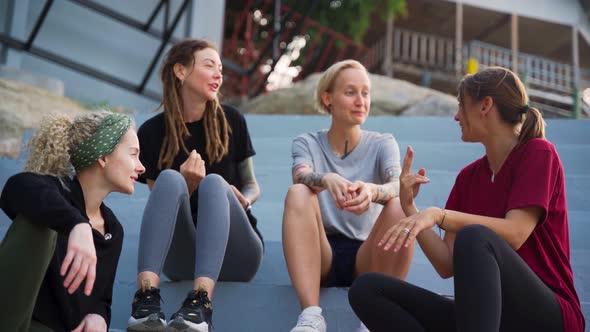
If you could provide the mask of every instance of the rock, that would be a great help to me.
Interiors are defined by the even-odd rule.
[[[60,80],[24,70],[19,68],[19,69],[7,66],[0,66],[0,78],[17,82],[25,85],[39,88],[60,96],[64,96],[64,83]]]
[[[455,97],[431,89],[420,87],[408,82],[374,74],[370,74],[370,79],[372,84],[371,115],[385,115],[422,116],[426,115],[443,116],[451,116],[457,111],[457,103]],[[312,74],[305,79],[296,83],[291,87],[263,94],[247,102],[240,107],[244,113],[266,114],[315,114],[319,113],[314,107],[314,93],[320,74]]]
[[[73,116],[87,110],[76,102],[61,96],[53,94],[41,89],[28,86],[9,80],[0,79],[0,156],[17,157],[19,153],[20,141],[23,135],[24,131],[37,127],[44,115],[52,113],[58,113]]]

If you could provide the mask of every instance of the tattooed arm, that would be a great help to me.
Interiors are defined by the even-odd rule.
[[[390,200],[399,196],[399,179],[395,176],[394,171],[395,167],[391,167],[386,170],[386,179],[385,183],[381,185],[373,184],[369,184],[372,188],[371,187],[372,197],[372,202],[384,205]]]
[[[238,193],[236,188],[234,192],[244,207],[247,207],[248,203],[253,204],[259,197],[260,193],[260,189],[254,174],[254,168],[252,156],[239,163],[238,168],[239,175],[241,179],[242,185],[241,189]]]
[[[348,187],[348,191],[353,193],[356,197],[350,200],[348,200],[343,204],[343,208],[348,211],[359,215],[365,212],[369,209],[371,203],[373,202],[384,205],[393,198],[398,196],[399,188],[399,180],[394,176],[395,172],[395,168],[386,169],[387,179],[386,183],[380,185],[371,183],[367,183],[360,181],[355,181],[352,185]]]
[[[322,173],[318,173],[314,172],[312,168],[307,165],[303,164],[294,168],[292,172],[293,178],[293,184],[298,184],[296,183],[304,184],[317,193],[322,192],[325,188],[325,184],[323,180],[326,174]]]
[[[348,191],[349,186],[353,184],[350,181],[335,173],[317,173],[308,165],[303,164],[293,168],[293,180],[294,184],[303,184],[310,188],[314,192],[318,193],[324,190],[328,190],[335,203],[338,208],[343,209],[346,201],[354,197],[355,196]]]

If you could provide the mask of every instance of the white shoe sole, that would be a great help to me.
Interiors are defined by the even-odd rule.
[[[128,321],[127,329],[128,331],[155,332],[166,332],[166,321],[160,318],[157,313],[154,313],[144,318],[136,319],[131,316]]]
[[[169,322],[167,331],[176,332],[209,332],[209,327],[207,323],[203,322],[199,324],[194,323],[184,319],[181,317],[177,317]]]

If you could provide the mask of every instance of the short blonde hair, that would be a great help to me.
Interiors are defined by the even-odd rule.
[[[70,160],[72,151],[96,132],[101,122],[111,112],[103,111],[99,111],[81,115],[74,119],[64,115],[49,115],[43,119],[39,128],[31,138],[28,144],[29,155],[26,164],[25,171],[41,174],[50,175],[61,177],[70,176],[74,175],[74,170]]]
[[[320,113],[326,113],[330,114],[330,109],[323,103],[322,98],[322,94],[325,92],[332,92],[333,87],[336,80],[341,71],[351,68],[363,70],[368,75],[366,68],[359,62],[355,60],[349,59],[335,63],[328,68],[321,76],[318,82],[314,98],[316,107]]]

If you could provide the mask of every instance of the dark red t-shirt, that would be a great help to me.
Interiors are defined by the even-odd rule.
[[[492,173],[486,156],[475,161],[463,169],[459,174],[447,202],[446,209],[491,217],[504,218],[509,210],[531,206],[539,206],[545,211],[533,232],[517,252],[546,285],[554,291],[560,304],[564,322],[564,332],[584,332],[585,322],[573,281],[573,274],[570,262],[570,253],[567,210],[564,173],[561,161],[552,143],[542,139],[533,139],[525,144],[512,150],[492,182]]]

